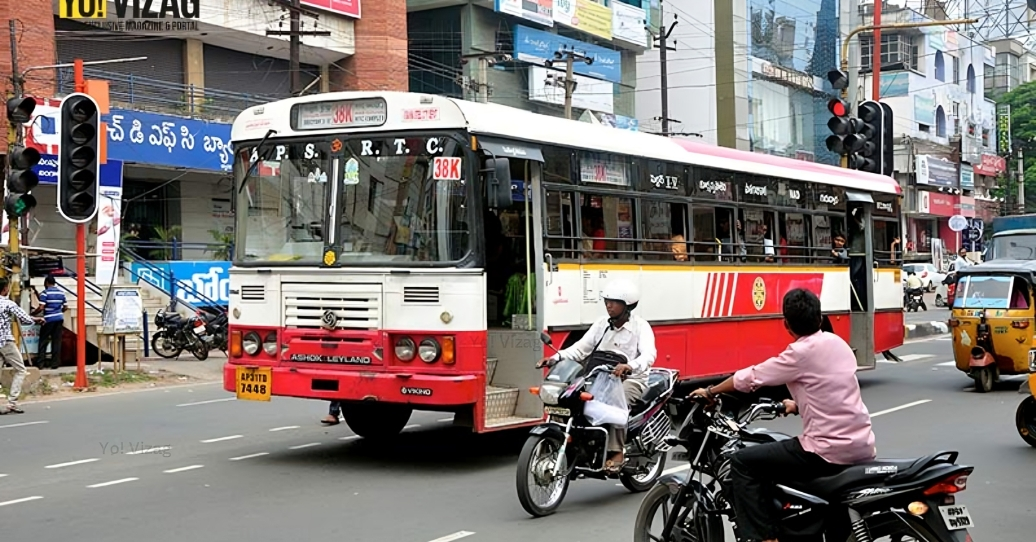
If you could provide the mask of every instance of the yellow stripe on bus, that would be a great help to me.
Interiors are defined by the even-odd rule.
[[[806,273],[843,271],[848,272],[848,268],[844,266],[807,266],[794,268],[773,266],[714,266],[710,265],[694,266],[638,264],[599,264],[557,263],[558,270],[616,271],[670,271],[725,272],[768,273]]]

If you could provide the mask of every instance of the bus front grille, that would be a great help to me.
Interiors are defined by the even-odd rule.
[[[381,328],[380,311],[382,296],[380,285],[344,284],[282,283],[282,293],[284,301],[284,326],[291,328],[322,328],[326,325],[324,319],[325,313],[330,312],[336,316],[336,329],[353,329],[372,330]]]

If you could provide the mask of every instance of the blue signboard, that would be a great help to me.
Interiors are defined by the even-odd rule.
[[[123,161],[108,159],[106,164],[102,164],[99,169],[99,185],[103,187],[122,187]],[[40,185],[57,185],[58,156],[54,155],[49,155],[43,154],[40,161],[32,170],[36,173],[40,180]]]
[[[554,53],[565,49],[577,51],[592,59],[592,65],[581,62],[574,62],[573,70],[577,74],[621,84],[621,52],[523,26],[516,24],[514,34],[515,58],[521,61],[542,65],[548,59],[555,61]],[[555,66],[562,66],[559,61]]]
[[[108,123],[108,157],[128,162],[213,171],[232,171],[231,125],[194,119],[117,109],[112,108],[109,115],[104,115],[103,120]]]
[[[135,262],[130,265],[132,281],[139,279],[150,283],[166,293],[170,291],[168,278],[171,273],[176,283],[175,295],[178,299],[197,307],[216,305],[228,306],[229,302],[229,275],[230,261],[155,261],[146,264]],[[161,269],[161,273],[155,272],[153,268]]]

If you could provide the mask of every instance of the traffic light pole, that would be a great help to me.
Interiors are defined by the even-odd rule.
[[[74,384],[74,389],[83,390],[87,388],[88,384],[85,367],[86,363],[86,315],[85,302],[86,262],[86,223],[76,223],[76,230],[76,317],[76,368],[76,374]],[[74,62],[74,76],[75,92],[85,92],[85,81],[83,60],[76,58]]]
[[[8,216],[9,225],[8,248],[6,256],[11,265],[9,298],[21,307],[21,276],[20,231],[20,218]],[[15,20],[9,20],[9,27],[12,69],[11,79],[14,97],[19,99],[23,97],[24,88],[18,65],[16,26]],[[11,164],[10,156],[14,147],[22,144],[23,134],[14,123],[8,123],[8,165]],[[16,347],[20,349],[21,342],[20,324],[16,319],[12,319],[12,332]],[[5,180],[11,172],[7,169],[4,176]],[[6,275],[6,261],[3,266]]]

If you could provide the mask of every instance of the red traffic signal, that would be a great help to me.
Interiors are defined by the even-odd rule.
[[[831,113],[837,117],[843,117],[849,114],[849,106],[845,101],[835,98],[828,101],[828,109]]]

